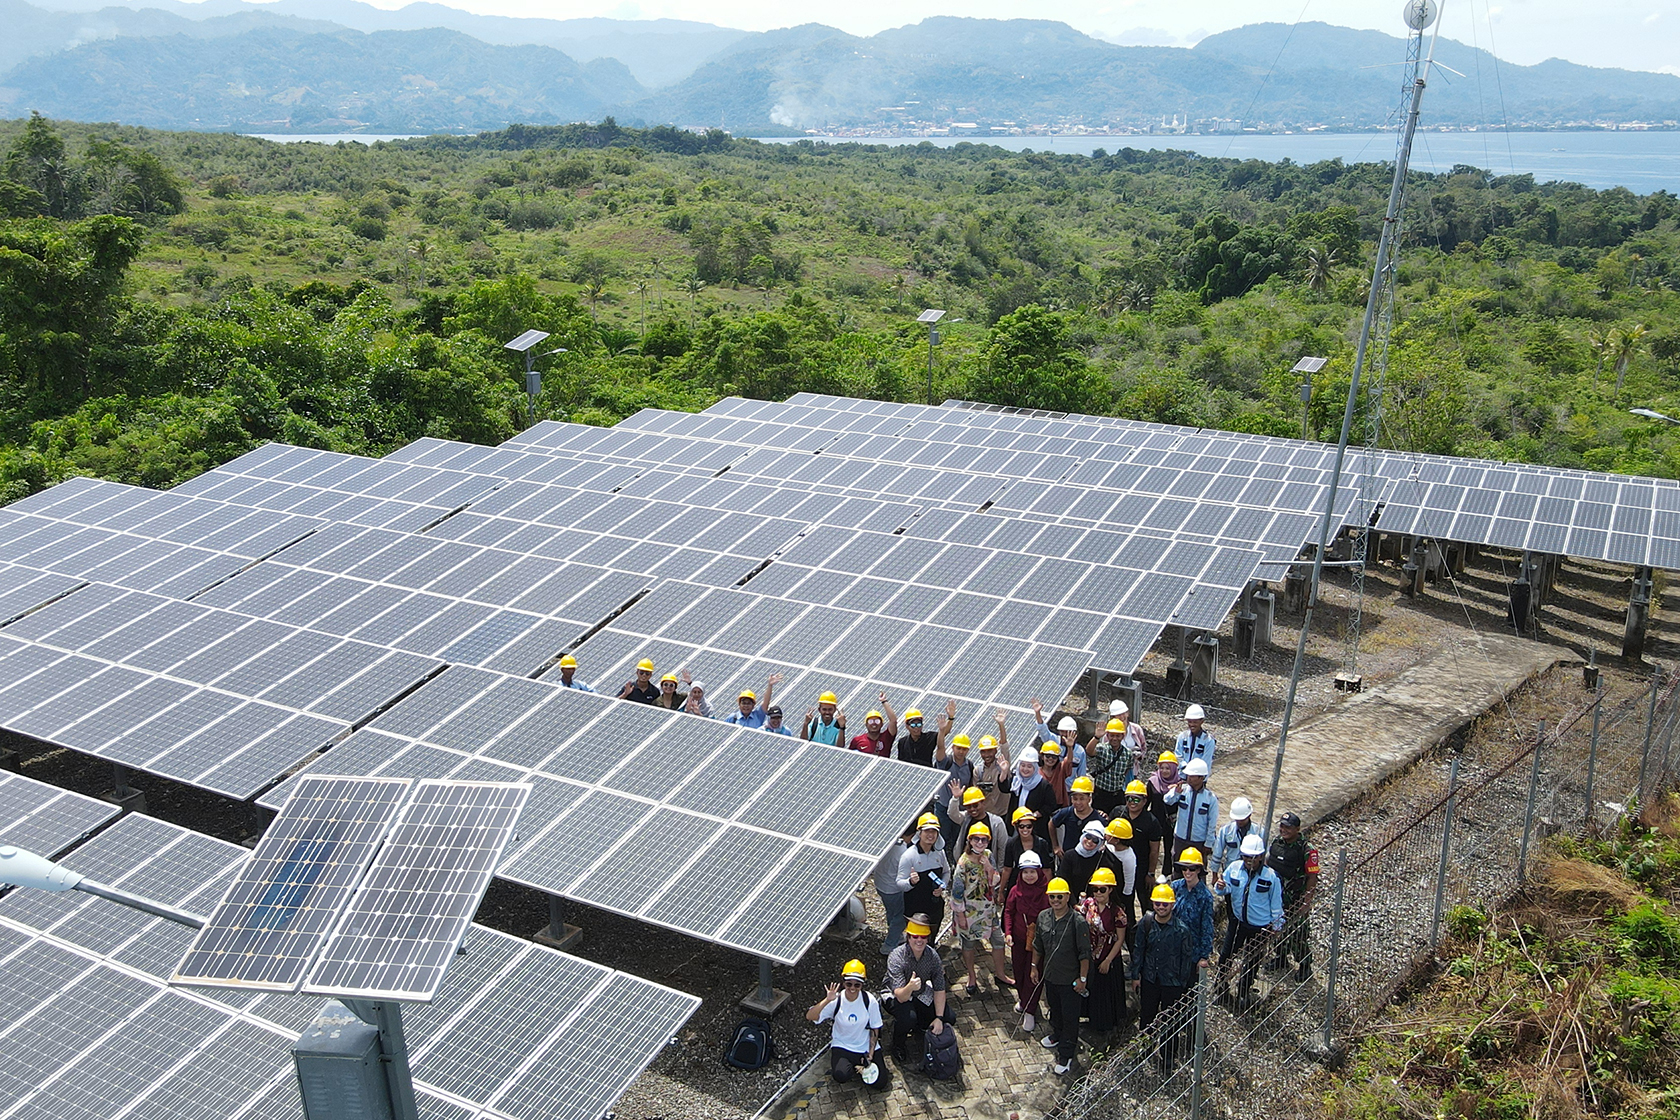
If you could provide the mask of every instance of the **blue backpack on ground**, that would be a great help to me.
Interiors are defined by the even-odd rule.
[[[956,1034],[951,1023],[942,1023],[942,1031],[936,1035],[930,1030],[924,1032],[924,1053],[921,1073],[935,1080],[951,1080],[956,1078],[961,1071],[962,1061],[959,1053]]]
[[[762,1019],[750,1018],[739,1023],[724,1053],[724,1060],[727,1065],[744,1070],[759,1070],[777,1057],[777,1051],[770,1033],[770,1024]]]

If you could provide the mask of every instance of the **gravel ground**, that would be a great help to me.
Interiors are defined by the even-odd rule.
[[[780,1059],[754,1074],[723,1067],[720,1051],[742,1013],[736,1002],[757,986],[756,963],[741,954],[577,904],[568,906],[568,919],[586,931],[579,955],[702,996],[700,1011],[616,1106],[617,1117],[654,1119],[679,1116],[723,1120],[752,1116],[826,1041],[826,1032],[804,1022],[802,1012],[849,957],[860,956],[878,975],[881,920],[873,891],[865,891],[870,930],[855,944],[821,940],[795,968],[777,968],[774,983],[794,996],[774,1022]],[[1457,590],[1433,586],[1420,602],[1398,595],[1398,572],[1383,565],[1366,576],[1360,666],[1368,689],[1395,675],[1442,642],[1473,642],[1472,628],[1504,629],[1504,585],[1514,561],[1487,553],[1457,580]],[[1223,747],[1248,745],[1276,731],[1301,618],[1279,611],[1272,645],[1244,663],[1230,656],[1230,621],[1223,628],[1219,686],[1196,690]],[[1557,599],[1546,608],[1541,636],[1585,652],[1595,647],[1608,670],[1605,653],[1619,648],[1628,572],[1603,565],[1570,562],[1559,576]],[[1346,572],[1327,571],[1297,702],[1297,718],[1327,710],[1343,697],[1332,685],[1342,666],[1349,597]],[[272,814],[164,780],[136,776],[153,815],[236,842],[260,833]],[[1444,782],[1446,758],[1436,756],[1321,826],[1316,840],[1325,851],[1367,840]],[[109,766],[14,736],[0,742],[19,750],[22,772],[63,787],[98,795],[111,787]],[[545,895],[498,881],[487,894],[477,920],[510,933],[529,935],[548,924]],[[1143,721],[1153,749],[1166,746],[1181,727],[1181,704],[1161,696],[1165,668],[1177,651],[1164,643],[1147,657],[1139,673],[1147,694]],[[1267,1058],[1278,1048],[1248,1046],[1241,1063],[1222,1067],[1222,1077],[1309,1089],[1314,1067],[1301,1065],[1292,1041],[1285,1057]],[[1569,691],[1562,671],[1512,705],[1515,726],[1532,726],[1542,709],[1529,710],[1530,695],[1552,697],[1542,710],[1556,713]],[[1680,654],[1674,630],[1655,611],[1647,655],[1672,663]],[[1279,1038],[1298,1039],[1311,1025],[1310,1004],[1279,1026]],[[1619,689],[1636,689],[1643,674],[1611,674]],[[1510,736],[1509,720],[1492,720],[1490,734]],[[1084,708],[1084,696],[1073,696],[1067,706]]]

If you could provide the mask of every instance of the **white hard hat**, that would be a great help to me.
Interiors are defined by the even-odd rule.
[[[1196,776],[1207,777],[1209,773],[1208,766],[1204,759],[1196,758],[1185,765],[1183,772],[1186,776]]]
[[[1249,799],[1245,797],[1237,797],[1230,806],[1230,818],[1234,821],[1246,820],[1252,817],[1253,808]]]
[[[1194,720],[1205,720],[1206,714],[1201,705],[1197,704],[1191,704],[1186,710],[1184,717],[1185,721]]]
[[[1122,700],[1116,699],[1111,702],[1109,713],[1111,717],[1123,717],[1129,714],[1129,706]]]
[[[1018,860],[1017,868],[1042,868],[1042,860],[1036,851],[1028,851],[1022,853]]]
[[[1263,855],[1265,851],[1265,845],[1262,839],[1256,834],[1251,834],[1244,838],[1240,846],[1240,854],[1245,857]]]
[[[1034,749],[1029,747],[1023,750],[1017,758],[1017,765],[1024,763],[1031,763],[1035,765],[1039,762],[1038,752]]]
[[[1064,716],[1057,724],[1057,731],[1077,731],[1078,727],[1077,720],[1071,716]]]
[[[1100,842],[1106,835],[1106,830],[1104,824],[1096,820],[1092,820],[1084,825],[1082,832],[1082,836],[1091,836],[1096,837]]]

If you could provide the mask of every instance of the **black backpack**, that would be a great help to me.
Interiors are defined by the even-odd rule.
[[[937,1035],[930,1030],[924,1032],[924,1050],[922,1070],[923,1074],[935,1080],[952,1080],[958,1076],[962,1067],[962,1060],[959,1053],[956,1034],[951,1024],[946,1021]]]
[[[777,1057],[777,1050],[770,1033],[770,1024],[762,1019],[750,1018],[739,1023],[724,1053],[724,1060],[727,1065],[744,1070],[759,1070]]]

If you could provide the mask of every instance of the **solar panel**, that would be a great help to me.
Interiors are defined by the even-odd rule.
[[[112,804],[57,788],[24,776],[0,772],[0,846],[15,846],[50,858],[54,857],[118,815],[121,811]]]
[[[300,781],[170,979],[172,983],[295,992],[400,809],[411,783],[407,779],[310,777]]]
[[[435,995],[464,936],[530,791],[525,785],[421,781],[370,867],[304,984],[305,992],[370,999],[429,1000]]]

